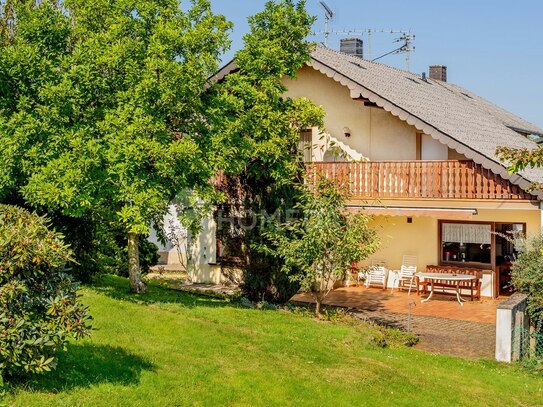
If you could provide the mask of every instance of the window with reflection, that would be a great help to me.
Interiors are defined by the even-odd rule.
[[[492,262],[492,234],[493,232],[491,223],[469,223],[447,222],[440,222],[441,234],[441,261],[447,263],[473,263],[491,266]]]

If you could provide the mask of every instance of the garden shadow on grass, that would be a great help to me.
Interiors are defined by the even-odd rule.
[[[140,356],[127,352],[124,348],[107,345],[98,345],[90,343],[69,344],[66,352],[60,352],[57,369],[39,376],[35,376],[24,385],[34,391],[60,392],[76,388],[84,388],[105,383],[125,386],[138,384],[143,370],[153,371],[155,367],[152,363]],[[13,388],[19,387],[20,384],[12,383]]]
[[[98,292],[116,300],[128,301],[140,304],[178,304],[182,306],[190,308],[197,307],[218,307],[233,306],[234,304],[225,299],[215,298],[207,295],[185,292],[171,288],[165,287],[159,283],[155,282],[148,282],[148,291],[144,294],[136,294],[130,291],[128,278],[111,275],[105,275],[96,280],[91,287]]]

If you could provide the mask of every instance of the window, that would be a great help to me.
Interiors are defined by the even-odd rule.
[[[492,223],[467,223],[440,221],[441,251],[440,259],[442,263],[468,263],[489,267],[493,264],[492,253],[492,239],[493,227]]]

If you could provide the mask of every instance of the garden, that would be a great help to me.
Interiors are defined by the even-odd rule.
[[[304,187],[304,169],[298,148],[301,130],[323,126],[324,111],[306,98],[285,98],[284,78],[292,78],[309,59],[314,44],[307,40],[314,20],[305,10],[305,1],[268,2],[263,11],[248,19],[250,30],[235,57],[237,69],[225,78],[213,78],[230,43],[231,22],[214,13],[208,0],[195,0],[185,9],[176,1],[105,0],[94,5],[84,0],[7,2],[0,1],[0,206],[0,395],[3,405],[37,406],[48,405],[355,405],[535,405],[543,398],[542,371],[539,363],[506,366],[489,361],[473,361],[425,353],[412,347],[417,340],[404,332],[378,327],[321,304],[346,269],[377,251],[380,242],[365,213],[351,214],[344,211],[347,194],[342,186],[323,181]],[[146,271],[158,261],[157,247],[147,241],[152,224],[163,242],[168,239],[163,222],[171,204],[176,206],[181,223],[192,238],[199,234],[202,219],[220,208],[237,217],[242,211],[283,215],[294,209],[298,215],[286,222],[262,215],[255,228],[219,230],[218,236],[235,243],[245,261],[242,297],[217,297],[184,292],[145,278]],[[540,244],[518,264],[532,272],[512,274],[520,288],[531,294],[530,313],[541,313]],[[288,305],[288,301],[300,288],[310,293],[318,306],[313,309]]]
[[[66,352],[61,352],[57,369],[44,375],[29,377],[10,384],[3,389],[3,402],[7,405],[31,406],[60,405],[87,406],[162,405],[383,405],[427,406],[446,405],[539,405],[543,395],[541,371],[519,365],[505,365],[489,361],[473,361],[432,354],[405,346],[406,335],[348,319],[325,321],[314,319],[308,312],[249,308],[232,301],[174,291],[151,281],[146,295],[130,293],[125,277],[105,276],[94,285],[81,288],[81,302],[88,307],[94,319],[92,335],[84,340],[68,343]]]

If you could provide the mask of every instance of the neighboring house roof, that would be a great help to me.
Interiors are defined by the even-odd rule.
[[[308,65],[349,88],[352,98],[364,98],[375,104],[453,149],[523,188],[527,188],[533,182],[543,183],[543,169],[529,169],[518,175],[510,175],[494,153],[499,146],[534,149],[539,145],[521,133],[543,135],[543,130],[465,89],[453,84],[430,79],[423,80],[419,75],[319,46],[312,54],[312,59]],[[215,75],[213,79],[220,80],[226,75],[236,69],[235,64],[231,62]],[[543,193],[538,193],[539,199],[543,198]]]

